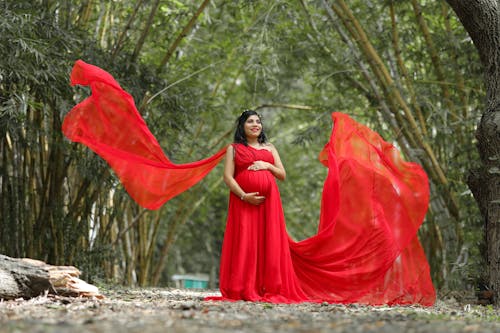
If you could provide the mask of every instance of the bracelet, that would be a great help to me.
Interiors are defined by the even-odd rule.
[[[247,193],[243,193],[240,198],[243,202],[246,194]]]

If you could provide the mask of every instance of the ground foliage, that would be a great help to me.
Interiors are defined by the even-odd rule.
[[[399,146],[408,158],[424,165],[431,178],[431,206],[420,235],[430,262],[436,286],[443,290],[474,289],[482,282],[482,225],[477,207],[464,181],[467,172],[477,161],[473,135],[484,93],[478,59],[472,43],[445,1],[349,1],[355,20],[343,21],[342,1],[210,1],[186,35],[180,34],[202,1],[172,1],[105,2],[48,0],[44,1],[5,1],[1,6],[0,41],[9,47],[0,49],[0,125],[1,183],[0,252],[12,256],[30,256],[56,264],[76,264],[91,282],[105,280],[137,285],[168,284],[173,273],[192,272],[210,273],[214,285],[224,227],[227,191],[221,180],[220,165],[203,182],[155,211],[145,211],[132,202],[105,163],[84,147],[66,142],[59,130],[64,113],[89,93],[86,89],[68,87],[68,77],[73,62],[79,58],[107,69],[135,99],[139,110],[169,157],[178,163],[201,159],[230,141],[235,117],[245,108],[256,108],[263,116],[265,127],[272,142],[279,148],[289,178],[280,186],[289,233],[297,240],[313,234],[317,226],[321,185],[326,171],[315,159],[331,130],[330,111],[345,111],[381,133],[383,137]],[[376,53],[361,48],[346,22],[358,22]],[[388,85],[371,66],[379,58],[394,83]],[[428,152],[414,140],[421,135],[431,148],[439,165],[431,163]],[[406,105],[414,118],[423,117],[413,129],[403,111]],[[404,101],[394,105],[394,90]],[[173,51],[165,65],[161,65],[171,47]],[[445,180],[438,177],[438,168],[444,172]],[[416,20],[423,16],[425,27]]]

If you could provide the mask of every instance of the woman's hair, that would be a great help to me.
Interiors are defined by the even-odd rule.
[[[236,123],[236,130],[234,136],[234,142],[244,144],[245,146],[248,145],[245,133],[244,126],[246,121],[249,117],[253,115],[257,115],[261,120],[262,118],[256,111],[247,109],[243,111],[243,113],[237,118]],[[258,138],[258,142],[262,144],[266,142],[267,138],[264,132],[264,128],[263,126],[261,132]]]

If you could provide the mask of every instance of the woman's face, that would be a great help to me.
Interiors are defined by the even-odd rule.
[[[244,126],[245,136],[248,138],[258,138],[262,131],[262,126],[260,118],[256,115],[250,115],[245,122]]]

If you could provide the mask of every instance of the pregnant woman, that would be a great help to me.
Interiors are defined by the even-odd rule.
[[[220,289],[225,298],[255,301],[284,302],[297,301],[307,298],[299,286],[295,285],[295,277],[288,246],[288,236],[286,232],[279,191],[275,179],[284,180],[286,175],[278,153],[274,146],[267,141],[260,118],[255,111],[247,110],[238,119],[233,144],[228,147],[225,160],[224,179],[230,190],[229,207],[220,270]]]
[[[433,305],[435,294],[426,257],[416,234],[424,219],[429,204],[429,188],[427,176],[419,165],[404,161],[395,147],[381,138],[378,134],[343,113],[332,112],[333,129],[329,139],[318,158],[329,170],[323,187],[318,232],[313,236],[298,242],[293,241],[287,234],[279,191],[275,178],[284,181],[286,174],[277,151],[266,139],[260,117],[253,111],[246,111],[238,118],[234,142],[207,159],[185,164],[173,164],[165,154],[136,108],[132,96],[123,90],[110,74],[80,60],[75,63],[71,76],[72,84],[90,85],[93,94],[77,105],[66,115],[62,130],[70,140],[85,144],[109,163],[132,198],[145,208],[157,209],[170,199],[197,183],[225,157],[224,179],[231,191],[220,268],[220,288],[222,296],[207,298],[214,300],[241,300],[279,303],[318,302],[381,304],[412,304]]]
[[[419,303],[425,305],[433,304],[435,296],[427,262],[416,233],[425,215],[429,195],[426,175],[418,165],[403,161],[394,146],[386,142],[377,134],[341,113],[332,114],[335,126],[332,136],[320,155],[320,161],[330,169],[323,190],[319,229],[317,235],[296,243],[288,236],[278,187],[275,179],[284,180],[286,173],[275,146],[268,143],[260,117],[255,111],[247,110],[237,120],[234,143],[227,148],[225,162],[224,179],[230,190],[229,206],[220,267],[220,290],[223,297],[209,297],[208,300],[242,300],[278,303],[313,302],[325,301],[342,303],[395,304]]]

